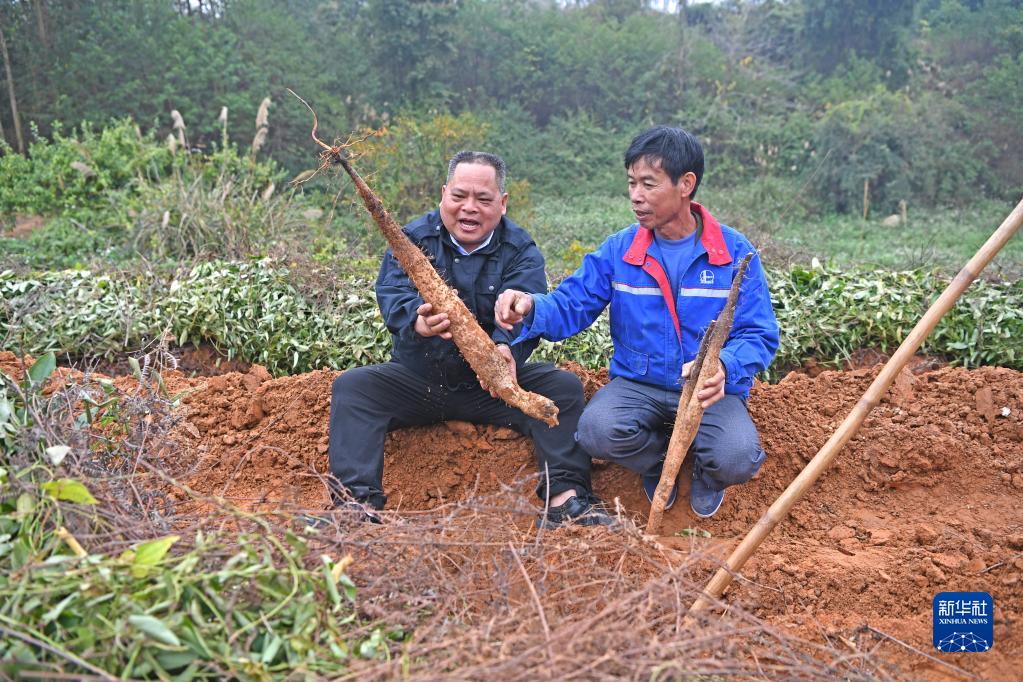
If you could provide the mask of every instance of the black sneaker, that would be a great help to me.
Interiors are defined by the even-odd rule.
[[[537,528],[557,528],[569,523],[588,526],[594,525],[613,526],[618,522],[607,512],[599,498],[591,494],[573,496],[559,506],[548,509],[545,517],[542,510],[536,522]]]
[[[376,509],[372,506],[358,501],[345,501],[334,505],[333,508],[321,514],[307,514],[300,517],[308,526],[319,530],[331,527],[334,523],[335,516],[338,512],[342,513],[341,519],[353,519],[359,522],[378,524],[382,523],[381,517],[376,513]]]

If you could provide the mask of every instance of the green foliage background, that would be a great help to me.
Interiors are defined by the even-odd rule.
[[[0,78],[13,89],[23,135],[18,141],[12,107],[0,107],[3,136],[13,148],[33,143],[32,125],[48,140],[88,121],[100,127],[130,114],[145,132],[161,140],[174,131],[172,111],[179,110],[187,125],[187,145],[207,151],[224,146],[220,107],[227,107],[226,136],[244,149],[252,140],[256,110],[264,97],[270,97],[273,132],[262,151],[294,174],[315,164],[308,111],[285,91],[289,86],[317,108],[324,136],[399,124],[409,128],[443,115],[471,117],[476,133],[457,140],[498,149],[510,160],[513,178],[528,181],[537,195],[622,193],[618,164],[626,140],[651,122],[681,125],[698,133],[708,149],[708,185],[737,186],[766,177],[785,177],[810,186],[820,211],[861,211],[864,181],[870,182],[872,210],[891,213],[903,199],[913,208],[966,204],[979,196],[1010,199],[1023,183],[1023,162],[1014,144],[1023,136],[1023,109],[1018,102],[1023,80],[1023,5],[1017,0],[803,0],[682,4],[674,15],[649,8],[648,3],[599,0],[575,3],[408,0],[372,4],[353,0],[209,0],[198,2],[90,0],[72,3],[8,0],[0,4],[12,75]],[[17,211],[42,213],[53,203],[53,183],[18,187]],[[106,168],[88,182],[117,184],[135,172],[129,163]]]

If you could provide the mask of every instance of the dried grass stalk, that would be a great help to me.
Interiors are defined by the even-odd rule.
[[[256,155],[264,145],[266,141],[268,133],[268,113],[271,102],[270,97],[265,97],[262,101],[257,112],[256,123],[256,132],[251,145],[251,155]]]

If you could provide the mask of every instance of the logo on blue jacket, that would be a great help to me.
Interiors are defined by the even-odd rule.
[[[938,651],[947,652],[982,652],[990,650],[993,645],[993,600],[991,595],[985,592],[941,592],[933,598],[933,644]]]
[[[701,284],[713,284],[715,280],[714,275],[712,271],[708,269],[703,269],[700,274],[699,280]]]

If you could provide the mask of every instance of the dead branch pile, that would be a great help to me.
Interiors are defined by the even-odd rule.
[[[413,633],[390,661],[362,662],[353,670],[360,679],[395,679],[406,670],[411,679],[437,678],[522,680],[545,679],[687,679],[700,675],[780,680],[855,679],[888,679],[891,673],[869,656],[819,646],[791,637],[735,607],[684,631],[681,620],[710,568],[706,557],[667,552],[644,540],[639,528],[625,519],[621,531],[576,528],[541,533],[525,529],[536,515],[534,509],[511,491],[422,513],[385,516],[383,526],[371,526],[343,518],[321,536],[324,550],[337,555],[351,553],[355,558],[352,571],[360,588],[360,608],[368,617]]]

